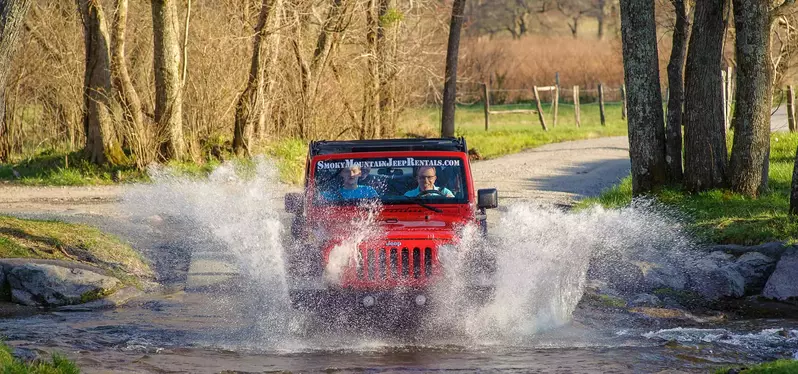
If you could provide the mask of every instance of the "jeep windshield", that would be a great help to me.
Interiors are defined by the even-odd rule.
[[[345,205],[356,205],[367,200],[379,200],[385,204],[459,204],[468,202],[468,191],[465,181],[463,160],[455,157],[417,157],[391,158],[381,157],[379,158],[354,158],[323,160],[316,161],[314,179],[316,187],[315,200],[318,204]]]

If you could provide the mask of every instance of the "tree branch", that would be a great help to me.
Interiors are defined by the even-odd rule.
[[[771,10],[771,17],[776,18],[783,16],[789,15],[796,12],[797,7],[796,0],[786,0],[782,3]]]

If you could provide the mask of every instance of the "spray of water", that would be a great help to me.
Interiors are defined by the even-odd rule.
[[[617,210],[594,209],[574,213],[517,202],[494,216],[488,239],[482,238],[477,227],[463,227],[461,243],[453,248],[441,248],[440,255],[446,278],[433,292],[433,298],[441,302],[424,319],[431,331],[450,331],[470,337],[477,342],[517,340],[568,323],[584,291],[592,257],[618,257],[649,260],[675,256],[691,244],[675,220],[668,219],[646,205]],[[274,167],[267,161],[259,160],[252,169],[226,164],[218,168],[206,179],[199,180],[183,177],[164,169],[152,170],[153,184],[131,187],[125,198],[125,209],[134,216],[149,217],[156,215],[176,224],[176,247],[188,247],[194,253],[218,252],[233,258],[242,275],[241,287],[250,291],[240,297],[251,306],[244,309],[253,314],[245,317],[256,323],[258,338],[286,344],[294,337],[313,335],[305,330],[304,315],[291,309],[287,291],[283,244],[285,216],[281,217],[281,194]],[[340,279],[341,271],[360,255],[358,244],[379,234],[372,212],[353,221],[352,236],[333,249],[330,262],[325,271],[330,280]],[[485,304],[471,304],[472,264],[490,256],[495,258],[495,296]]]
[[[344,271],[353,263],[363,263],[362,258],[362,254],[359,248],[360,244],[379,237],[381,233],[380,227],[377,223],[377,213],[381,207],[378,202],[369,202],[364,204],[358,212],[358,215],[352,219],[351,226],[350,235],[332,248],[330,252],[327,264],[325,264],[324,275],[326,281],[334,285],[340,285]]]
[[[283,337],[297,327],[297,314],[290,312],[284,264],[282,239],[284,231],[280,218],[280,187],[276,181],[276,168],[268,161],[259,158],[253,165],[227,163],[217,168],[206,178],[200,179],[187,177],[167,168],[154,168],[149,171],[154,183],[134,186],[127,190],[123,200],[124,210],[134,217],[155,217],[168,223],[167,230],[173,233],[167,244],[163,256],[171,256],[178,252],[190,252],[191,257],[230,259],[241,274],[241,281],[234,285],[241,291],[241,298],[215,304],[216,311],[222,313],[246,312],[251,314],[248,318],[259,321],[259,326],[271,336]]]
[[[570,321],[573,313],[584,292],[591,259],[615,257],[626,263],[632,261],[671,262],[693,244],[682,232],[678,222],[654,211],[649,204],[645,204],[619,210],[592,209],[579,212],[565,212],[555,208],[520,203],[512,205],[499,216],[488,240],[479,239],[476,228],[467,228],[464,232],[465,241],[442,256],[448,279],[437,293],[443,300],[443,305],[436,313],[436,322],[451,325],[476,338],[518,339],[560,326]],[[466,307],[470,294],[468,288],[468,262],[488,254],[496,257],[497,267],[494,281],[495,297],[485,305],[470,308]],[[619,269],[597,269],[601,271],[617,273]]]

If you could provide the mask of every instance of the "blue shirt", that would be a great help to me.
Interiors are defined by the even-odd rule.
[[[435,186],[434,189],[440,192],[441,195],[436,194],[432,193],[429,193],[423,196],[432,197],[438,197],[442,196],[451,198],[455,197],[453,193],[448,189],[444,187],[443,188]],[[409,197],[418,197],[421,193],[420,188],[416,188],[405,193],[404,196]]]
[[[321,193],[323,197],[328,200],[348,200],[353,199],[376,198],[380,196],[375,189],[369,186],[364,186],[358,185],[356,189],[352,190],[347,189],[343,188],[339,189],[338,193],[331,191],[325,191]]]

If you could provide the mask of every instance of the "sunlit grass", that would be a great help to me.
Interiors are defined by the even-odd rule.
[[[798,146],[798,134],[777,133],[772,135],[769,177],[769,191],[758,198],[753,199],[722,189],[693,194],[674,188],[666,188],[656,194],[657,201],[677,207],[691,219],[690,223],[698,235],[716,243],[758,244],[769,241],[780,240],[788,242],[798,242],[798,219],[788,216],[790,187],[796,150]],[[631,177],[627,177],[617,185],[605,191],[599,197],[586,199],[580,202],[580,207],[598,204],[608,207],[619,207],[628,205],[632,199]]]

